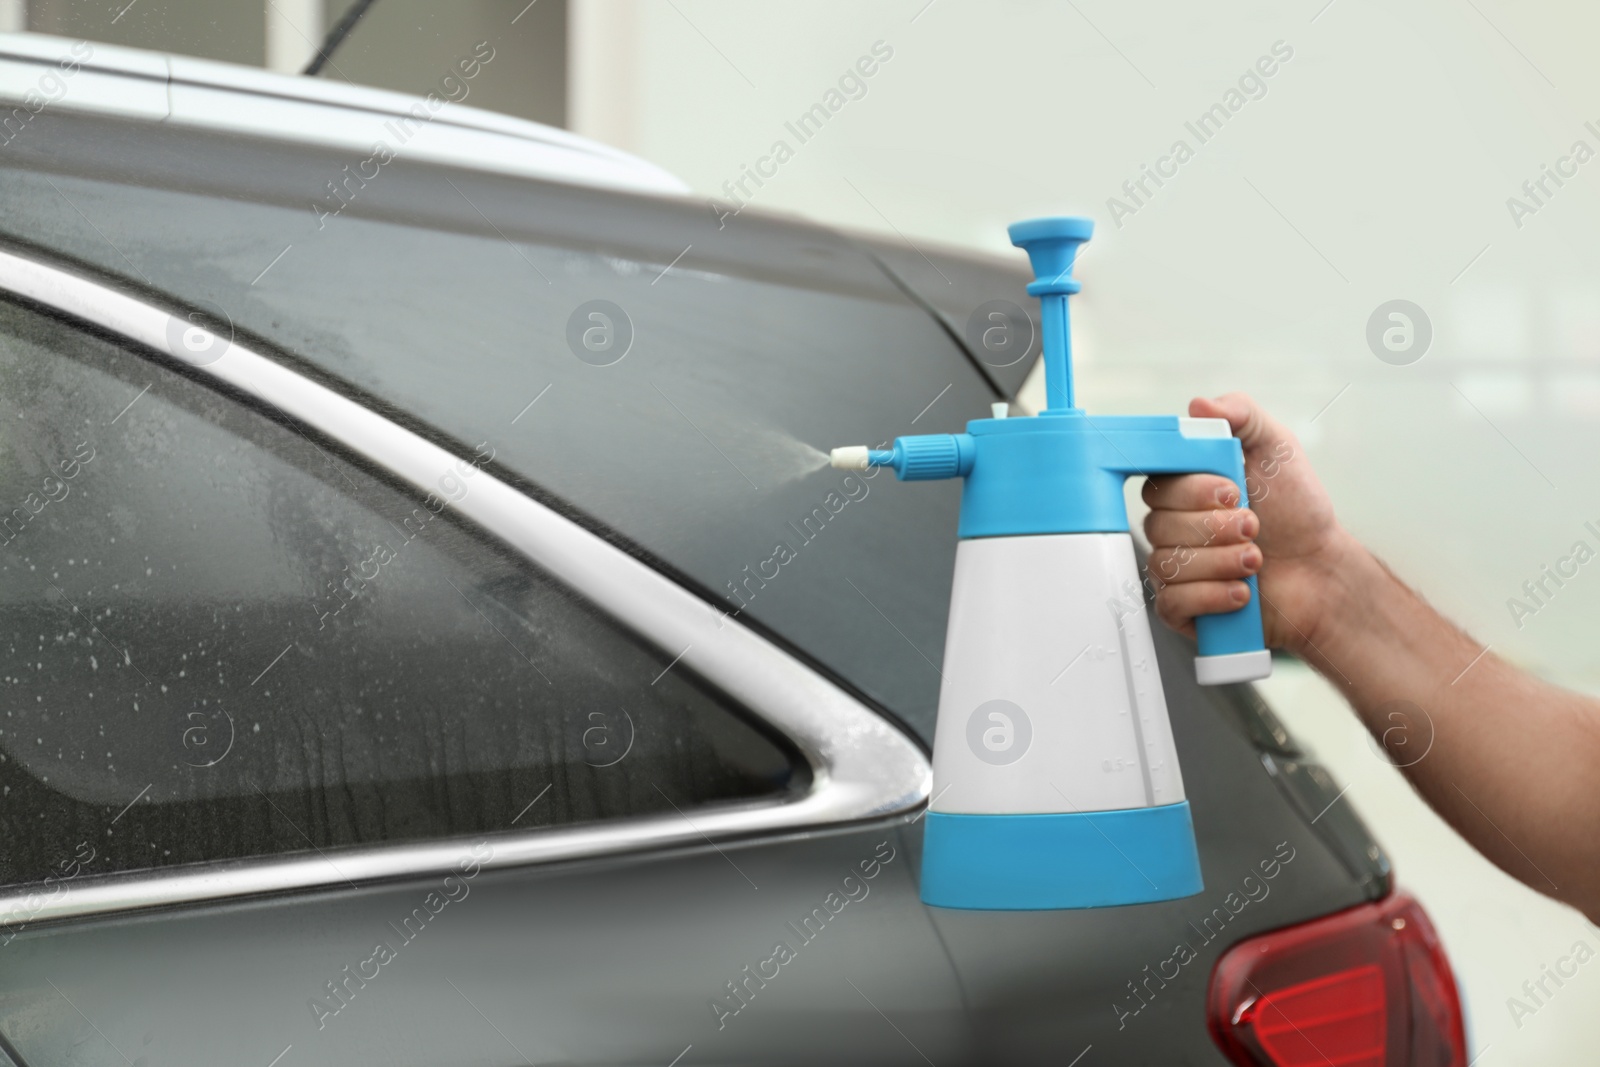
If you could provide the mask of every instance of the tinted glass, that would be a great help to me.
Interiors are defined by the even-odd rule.
[[[638,197],[426,167],[397,154],[376,177],[328,197],[347,160],[303,151],[210,141],[160,126],[128,134],[45,112],[34,125],[55,169],[76,153],[88,172],[115,158],[118,176],[143,175],[142,186],[68,176],[15,175],[0,183],[2,225],[47,235],[48,245],[131,279],[130,263],[159,289],[222,311],[236,324],[466,442],[491,441],[499,462],[586,520],[617,532],[729,610],[768,628],[931,736],[953,563],[958,483],[899,484],[886,475],[869,482],[825,467],[825,451],[837,445],[881,442],[901,433],[952,431],[985,414],[995,394],[934,317],[911,301],[860,248],[827,231],[749,212],[721,220],[701,201]]]
[[[551,579],[463,528],[442,496],[414,500],[292,430],[171,371],[33,312],[0,303],[0,834],[0,883],[39,878],[92,842],[94,872],[603,819],[782,791],[793,777],[786,753],[659,652],[642,645]],[[470,494],[475,469],[467,462],[459,493]]]

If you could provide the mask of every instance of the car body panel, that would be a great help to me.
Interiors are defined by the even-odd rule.
[[[693,1062],[923,1063],[873,1004],[926,1050],[953,1051],[964,1041],[959,989],[915,890],[913,870],[891,827],[744,846],[687,848],[674,854],[477,873],[428,922],[403,925],[441,880],[342,890],[97,920],[27,931],[4,948],[3,1030],[27,1063],[99,1065],[124,1054],[166,1064],[268,1063],[292,1045],[284,1064],[665,1064],[694,1044]],[[796,953],[765,985],[748,985],[748,1005],[720,1022],[711,1002],[737,1003],[726,987],[769,958],[780,940]],[[805,943],[791,928],[819,907],[830,916]],[[369,966],[378,943],[390,945],[394,958]],[[890,856],[869,881],[857,865]],[[858,897],[829,913],[829,895]],[[328,982],[347,982],[343,1001],[329,992]]]
[[[1041,354],[1037,303],[1024,292],[1034,278],[1020,249],[1011,259],[919,241],[916,245],[875,235],[851,234],[852,238],[900,281],[965,349],[1003,397],[1015,398]],[[992,311],[1001,302],[1026,318],[1031,328],[1027,346],[1001,355],[984,347],[984,331],[995,324],[979,310]]]

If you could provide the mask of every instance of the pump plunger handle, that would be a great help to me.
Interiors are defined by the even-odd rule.
[[[1072,275],[1078,248],[1092,236],[1093,221],[1087,218],[1050,217],[1016,223],[1007,228],[1012,243],[1027,252],[1036,277],[1026,291],[1040,300],[1041,328],[1048,411],[1064,412],[1076,409],[1071,365],[1068,297],[1080,291],[1081,285]]]

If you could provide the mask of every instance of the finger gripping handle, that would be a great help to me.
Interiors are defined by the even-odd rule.
[[[1195,665],[1197,682],[1203,685],[1227,684],[1263,679],[1271,675],[1271,656],[1265,645],[1257,576],[1253,575],[1246,579],[1251,598],[1244,606],[1229,612],[1198,616],[1195,621],[1198,647]],[[1233,455],[1232,471],[1216,471],[1234,482],[1239,492],[1239,507],[1249,507],[1242,448],[1237,439],[1229,438]]]
[[[1251,598],[1243,607],[1227,612],[1198,616],[1195,621],[1198,650],[1195,663],[1197,681],[1204,686],[1264,679],[1271,674],[1271,656],[1265,645],[1257,577],[1247,578]],[[1173,450],[1149,469],[1148,473],[1212,473],[1229,479],[1238,487],[1240,508],[1249,506],[1242,446],[1222,420],[1183,420],[1176,441],[1169,439],[1166,445]]]

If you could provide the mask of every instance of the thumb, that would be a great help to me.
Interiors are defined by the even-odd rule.
[[[1287,433],[1258,407],[1249,395],[1236,391],[1216,398],[1195,398],[1190,402],[1189,411],[1192,417],[1225,418],[1246,452],[1266,447],[1285,437]]]

